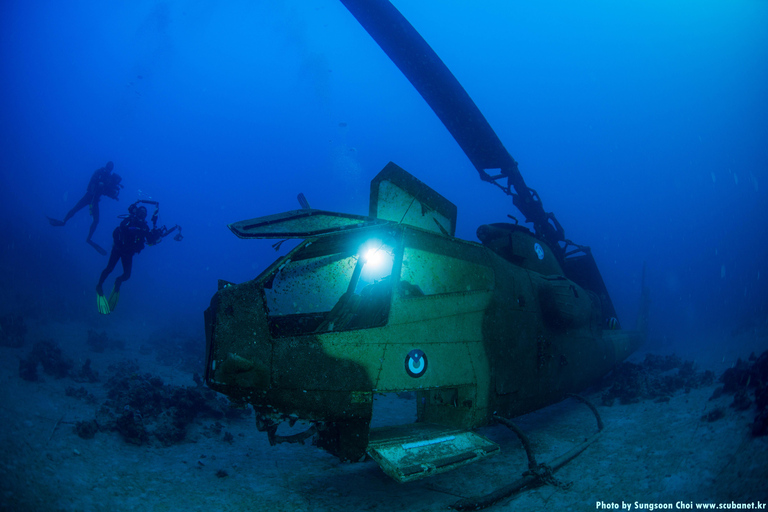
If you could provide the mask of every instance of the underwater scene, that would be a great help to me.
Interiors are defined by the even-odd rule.
[[[768,498],[768,3],[758,0],[692,2],[347,0],[60,2],[7,0],[0,5],[0,170],[0,511],[156,511],[725,510],[766,509]]]

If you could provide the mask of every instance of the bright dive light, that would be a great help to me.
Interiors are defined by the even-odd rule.
[[[379,248],[370,248],[366,253],[364,258],[365,258],[366,265],[378,266],[382,263],[384,258],[382,254],[382,250],[380,246]]]
[[[365,264],[363,270],[363,280],[370,282],[381,279],[390,275],[392,270],[393,258],[391,249],[378,240],[370,240],[365,246],[361,252]]]

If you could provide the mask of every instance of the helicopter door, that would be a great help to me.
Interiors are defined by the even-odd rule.
[[[456,429],[429,423],[416,423],[399,426],[372,428],[369,435],[368,453],[381,467],[384,472],[398,482],[408,482],[448,471],[499,453],[499,445],[474,432]]]
[[[390,161],[385,167],[371,182],[371,193],[369,207],[369,216],[381,219],[385,219],[409,225],[448,236],[454,237],[457,217],[457,209],[455,205],[409,173]]]
[[[273,239],[310,238],[333,234],[348,230],[396,223],[390,221],[365,216],[311,209],[302,209],[236,222],[228,225],[231,231],[240,238]]]

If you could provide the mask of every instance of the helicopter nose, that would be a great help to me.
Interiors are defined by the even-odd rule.
[[[218,366],[218,368],[214,368],[213,376],[213,380],[252,390],[264,390],[268,388],[269,384],[269,370],[263,365],[251,359],[232,353],[228,353]]]

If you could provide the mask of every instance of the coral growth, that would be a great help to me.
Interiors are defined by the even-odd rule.
[[[67,376],[74,365],[73,361],[67,357],[63,355],[61,349],[58,344],[50,340],[46,340],[35,343],[27,358],[20,360],[19,374],[22,379],[30,381],[34,381],[38,380],[37,369],[38,364],[42,366],[45,373],[59,379]]]
[[[768,350],[757,357],[752,353],[748,361],[738,360],[735,366],[725,371],[719,379],[724,385],[714,393],[719,394],[725,393],[735,395],[731,407],[737,410],[749,410],[754,402],[756,410],[756,416],[752,426],[752,435],[757,436],[768,435]],[[749,398],[751,393],[753,399]]]
[[[89,383],[98,382],[100,379],[97,371],[94,371],[91,367],[91,359],[86,359],[82,366],[80,370],[76,371],[70,372],[70,378],[76,382],[81,383]]]
[[[165,384],[161,378],[147,373],[140,373],[137,363],[125,361],[120,364],[110,366],[109,370],[112,374],[105,385],[108,390],[108,398],[98,411],[95,419],[101,431],[117,431],[128,444],[144,445],[155,440],[166,447],[181,442],[186,438],[188,426],[199,419],[208,418],[216,420],[224,418],[237,418],[249,413],[250,411],[230,408],[228,402],[209,389],[200,386],[188,387]]]
[[[640,365],[624,361],[616,367],[609,378],[611,386],[602,398],[603,405],[611,406],[617,398],[623,404],[634,403],[644,399],[653,399],[659,402],[669,401],[669,397],[679,390],[684,390],[688,392],[692,389],[714,383],[714,373],[710,371],[700,372],[695,371],[693,362],[681,360],[678,356],[662,356],[647,354],[645,359]]]
[[[77,422],[75,426],[75,430],[79,437],[85,439],[89,439],[93,438],[98,431],[98,423],[94,420],[87,421],[81,421]]]

